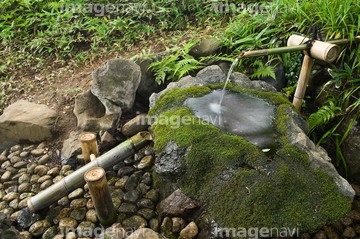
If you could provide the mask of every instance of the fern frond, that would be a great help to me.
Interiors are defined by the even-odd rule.
[[[309,129],[308,133],[310,133],[315,129],[321,126],[323,126],[327,124],[332,119],[337,116],[337,112],[341,112],[341,108],[337,106],[336,107],[332,100],[328,101],[329,105],[325,105],[321,107],[318,111],[310,115],[307,121],[309,125]]]
[[[236,56],[229,55],[219,53],[221,54],[208,56],[206,57],[201,57],[199,61],[209,65],[214,63],[222,61],[226,61],[233,62],[235,60]]]
[[[251,77],[249,78],[258,78],[265,77],[269,76],[276,80],[275,71],[275,66],[268,65],[266,64],[264,65],[260,60],[256,60],[255,62],[250,65],[253,66],[257,65],[258,67],[259,68],[255,69],[253,74],[249,76]]]

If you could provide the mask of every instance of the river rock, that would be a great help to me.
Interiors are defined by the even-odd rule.
[[[43,239],[52,239],[56,234],[57,236],[57,230],[55,226],[53,226],[49,228],[43,233],[42,238]]]
[[[132,233],[127,239],[162,239],[163,237],[158,233],[148,228],[141,228]]]
[[[79,128],[86,131],[99,131],[100,129],[107,130],[112,129],[115,123],[114,118],[110,116],[105,114],[105,108],[101,101],[95,96],[94,96],[90,90],[82,93],[76,96],[75,101],[74,113],[77,118],[77,123]]]
[[[141,216],[135,215],[128,218],[126,218],[122,223],[125,227],[129,228],[138,229],[143,228],[147,226],[147,221],[143,218]]]
[[[44,154],[45,150],[41,148],[36,148],[38,149],[35,149],[30,152],[31,154],[32,155],[36,157],[40,156]]]
[[[50,159],[50,155],[46,154],[45,155],[41,157],[38,161],[39,166],[40,165],[43,165],[47,163]]]
[[[40,177],[46,175],[49,170],[50,170],[49,167],[43,165],[39,165],[35,167],[34,172],[36,174],[40,176]]]
[[[19,100],[6,108],[3,113],[0,117],[0,150],[2,150],[9,146],[13,145],[17,143],[32,142],[39,142],[47,139],[52,137],[52,127],[57,117],[57,113],[46,105],[33,103],[23,100]]]
[[[204,57],[216,54],[218,51],[221,45],[221,43],[219,39],[213,38],[204,38],[199,41],[199,42],[192,46],[189,50],[189,55],[193,56],[197,58]]]
[[[75,167],[77,163],[76,156],[82,152],[80,143],[79,139],[80,135],[84,133],[84,131],[80,130],[76,130],[78,131],[74,131],[69,134],[69,138],[64,141],[63,143],[63,147],[61,152],[62,166],[69,165],[71,170],[71,167]]]
[[[1,176],[1,182],[9,181],[11,177],[11,172],[7,171]]]
[[[141,216],[147,220],[149,220],[155,217],[156,215],[154,210],[148,208],[144,208],[139,210],[138,209],[137,214]]]
[[[19,194],[20,193],[30,192],[31,191],[31,187],[30,183],[21,183],[23,184],[19,185],[18,190]]]
[[[17,222],[19,226],[23,229],[27,229],[28,228],[32,225],[37,221],[40,220],[40,215],[32,212],[30,210],[28,207],[24,207],[26,208],[22,209],[17,218]]]
[[[29,229],[29,232],[34,236],[39,236],[43,234],[51,225],[51,223],[47,220],[36,221]]]
[[[82,221],[85,218],[87,210],[86,207],[81,207],[83,208],[78,208],[73,210],[70,215],[70,217],[78,221]]]
[[[19,161],[21,162],[18,162],[14,164],[14,168],[17,168],[18,169],[23,167],[28,164],[26,163],[28,162],[23,161]]]
[[[2,200],[8,202],[9,202],[15,199],[15,198],[19,198],[19,193],[13,192],[12,192],[8,193],[8,194],[4,196]]]
[[[66,218],[61,218],[59,222],[59,229],[65,231],[63,230],[70,229],[75,229],[77,226],[78,225],[76,220],[72,218],[68,217],[64,217]]]
[[[75,209],[83,207],[87,207],[86,206],[88,200],[84,198],[78,198],[80,199],[75,199],[71,201],[70,206],[71,209]]]
[[[10,161],[13,165],[22,160],[21,159],[21,158],[17,156],[14,155],[13,157],[12,154],[7,157],[11,160]]]
[[[96,213],[95,209],[91,209],[87,211],[86,214],[86,220],[94,223],[97,223],[98,221],[97,213]]]
[[[160,230],[160,224],[158,219],[156,218],[152,218],[149,222],[149,227],[153,230],[157,232],[161,231]]]
[[[45,175],[41,177],[40,177],[37,182],[37,183],[41,184],[46,181],[48,180],[52,180],[52,177],[49,175]]]
[[[29,174],[23,174],[19,177],[18,182],[19,184],[26,183],[30,183],[31,177],[31,175]],[[39,177],[38,175],[35,176]]]
[[[158,210],[160,215],[163,216],[180,216],[185,218],[190,214],[194,212],[199,206],[197,202],[189,197],[182,193],[180,189],[178,189],[165,199],[158,205]]]
[[[193,222],[192,222],[188,224],[185,228],[181,230],[179,239],[190,239],[195,238],[198,233],[198,229],[197,225]]]
[[[129,214],[135,214],[136,210],[136,206],[134,204],[126,203],[122,203],[119,208],[118,210],[120,213]]]
[[[79,189],[76,189],[68,195],[68,197],[70,200],[78,198],[83,197],[85,193],[83,189],[81,188],[77,188]]]
[[[262,149],[250,143],[242,137],[228,134],[211,125],[199,120],[189,108],[183,104],[187,97],[199,97],[210,93],[215,88],[221,89],[221,85],[225,80],[225,76],[219,66],[211,66],[200,71],[195,77],[189,76],[183,78],[179,81],[170,83],[165,90],[150,97],[150,104],[149,119],[159,119],[150,122],[155,140],[156,157],[155,164],[155,171],[159,178],[156,183],[162,191],[166,189],[164,185],[178,181],[180,188],[186,189],[187,197],[197,198],[207,210],[211,212],[214,219],[221,227],[258,226],[302,225],[300,230],[309,230],[321,227],[327,223],[339,220],[350,212],[351,202],[355,193],[348,182],[338,174],[325,150],[311,141],[306,135],[308,125],[293,109],[291,104],[281,95],[277,93],[275,88],[262,81],[250,81],[246,76],[239,73],[233,73],[230,78],[232,84],[228,86],[228,91],[245,92],[255,98],[260,97],[268,104],[273,105],[275,112],[272,124],[276,131],[272,136],[280,143],[279,148],[274,149],[273,158],[264,153]],[[192,118],[194,123],[186,124],[180,122],[179,127],[172,127],[169,116]],[[285,211],[277,215],[283,215],[287,212],[295,210],[297,214],[292,214],[286,219],[282,216],[274,220],[272,210]],[[314,214],[314,210],[308,208],[331,208],[329,214],[322,212]],[[305,216],[297,216],[300,211],[314,219],[309,223],[304,221]],[[341,209],[332,205],[347,205]],[[314,195],[317,199],[320,204],[314,202]],[[317,189],[321,185],[325,191]],[[224,214],[224,207],[229,209]],[[313,195],[307,198],[303,195]],[[225,203],[224,198],[230,203]],[[303,207],[308,204],[313,206]],[[301,181],[303,186],[299,187]],[[211,88],[206,87],[211,84]]]
[[[88,237],[93,235],[93,231],[95,228],[95,224],[91,222],[87,221],[83,221],[78,225],[77,230],[76,230],[79,237]]]
[[[147,114],[143,113],[145,114],[140,114],[135,117],[123,125],[122,130],[122,134],[125,136],[130,137],[141,131],[143,131],[147,130],[148,126],[148,125],[146,121]]]
[[[19,156],[22,158],[23,158],[27,157],[30,153],[26,151],[22,152],[21,152]]]
[[[91,92],[102,102],[106,109],[107,114],[120,116],[122,109],[126,111],[131,109],[134,103],[136,91],[139,85],[141,78],[141,74],[140,67],[130,60],[126,59],[113,59],[105,62],[105,65],[95,70],[92,74],[93,79],[91,83]]]
[[[148,155],[148,156],[143,157],[137,166],[138,169],[141,170],[151,168],[154,162],[154,157],[152,155]]]
[[[173,217],[172,220],[172,232],[176,232],[175,233],[179,232],[186,227],[186,221],[183,219],[179,217]]]
[[[138,200],[140,196],[140,192],[136,190],[133,190],[126,192],[124,196],[124,201],[129,203],[133,203],[135,204],[137,200]]]

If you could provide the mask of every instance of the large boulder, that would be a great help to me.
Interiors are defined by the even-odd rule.
[[[204,57],[216,54],[219,51],[221,44],[220,40],[219,40],[215,38],[204,38],[200,40],[200,41],[190,48],[189,53],[189,55],[191,55],[197,58]]]
[[[77,118],[77,123],[78,127],[86,131],[110,130],[114,128],[117,119],[117,115],[106,115],[104,106],[98,98],[92,94],[90,90],[82,93],[76,96],[75,101],[74,113]]]
[[[273,136],[278,145],[274,153],[269,154],[239,136],[227,133],[196,117],[195,112],[183,104],[187,99],[193,97],[201,97],[221,88],[226,76],[220,77],[222,72],[218,65],[203,69],[196,77],[185,77],[178,82],[169,84],[168,88],[158,94],[153,94],[150,99],[149,123],[151,123],[154,137],[156,154],[155,171],[158,178],[177,184],[184,194],[194,199],[209,212],[220,228],[281,227],[297,228],[301,231],[312,230],[339,219],[349,214],[354,191],[348,182],[338,174],[325,150],[311,141],[305,133],[309,127],[288,100],[275,91],[273,87],[262,81],[251,81],[243,74],[233,73],[228,89],[237,94],[246,94],[263,100],[274,107],[273,125],[276,132]]]
[[[92,73],[91,92],[102,102],[106,109],[106,114],[113,115],[121,115],[122,110],[126,111],[131,109],[134,103],[136,91],[139,85],[141,78],[141,74],[140,67],[132,61],[127,59],[113,59],[105,62],[104,66],[98,68]]]
[[[0,117],[0,151],[12,145],[22,143],[35,143],[43,141],[52,137],[52,127],[57,117],[57,113],[46,105],[33,103],[23,100],[19,100],[5,109],[4,113]]]

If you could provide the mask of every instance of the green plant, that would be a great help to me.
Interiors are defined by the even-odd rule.
[[[250,64],[250,66],[256,66],[258,67],[254,69],[254,72],[251,76],[250,74],[250,78],[258,78],[270,76],[271,77],[274,79],[276,79],[275,72],[275,66],[269,65],[270,61],[268,62],[264,65],[262,61],[260,60],[256,60],[256,61]]]

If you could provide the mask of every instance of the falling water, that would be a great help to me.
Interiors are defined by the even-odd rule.
[[[237,57],[232,64],[228,72],[227,78],[225,82],[225,84],[223,88],[221,97],[219,103],[219,112],[221,107],[221,106],[225,92],[226,86],[230,78],[231,74],[233,70],[233,69],[238,62],[239,59]]]

